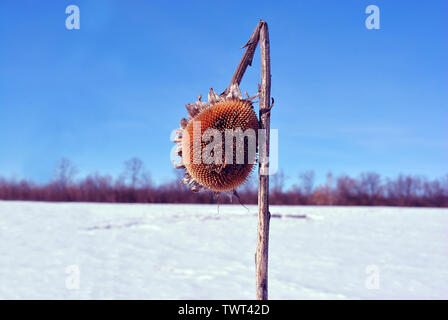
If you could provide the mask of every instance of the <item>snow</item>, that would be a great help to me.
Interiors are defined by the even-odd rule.
[[[253,299],[255,291],[254,264],[257,224],[256,207],[204,205],[162,205],[6,202],[0,202],[0,299]],[[269,296],[273,299],[448,299],[448,210],[426,208],[272,206],[269,263]]]

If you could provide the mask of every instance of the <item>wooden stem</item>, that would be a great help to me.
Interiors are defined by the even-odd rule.
[[[221,95],[224,95],[228,93],[232,84],[240,84],[241,81],[248,66],[252,64],[253,58],[258,42],[260,42],[261,60],[261,79],[259,107],[259,129],[265,130],[266,134],[266,139],[261,142],[265,145],[261,145],[259,140],[259,156],[262,149],[265,155],[259,157],[259,174],[258,197],[258,228],[257,249],[255,257],[256,271],[256,298],[259,300],[267,300],[268,296],[268,248],[270,215],[269,208],[269,149],[270,111],[272,107],[270,104],[271,75],[270,70],[270,51],[268,27],[266,22],[261,20],[258,24],[246,45],[242,48],[247,48],[232,78],[230,85]]]
[[[248,66],[251,66],[255,52],[257,46],[259,41],[260,33],[262,26],[265,22],[261,20],[256,27],[247,43],[241,48],[246,48],[242,58],[233,76],[229,86],[221,95],[226,95],[230,89],[231,85],[235,84],[239,85],[240,84],[246,70]]]
[[[260,33],[261,69],[261,87],[259,107],[259,113],[260,129],[264,129],[266,133],[265,146],[258,146],[264,150],[267,157],[260,157],[259,166],[258,206],[258,233],[256,259],[256,296],[258,300],[268,300],[268,255],[269,233],[270,216],[269,207],[269,160],[270,130],[270,111],[271,107],[270,102],[271,77],[270,68],[270,50],[268,26],[266,22],[261,21],[262,25]]]

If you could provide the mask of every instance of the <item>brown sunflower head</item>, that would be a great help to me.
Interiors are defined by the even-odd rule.
[[[221,95],[217,95],[211,88],[208,97],[209,103],[202,102],[200,95],[195,104],[187,104],[189,119],[182,119],[174,141],[177,145],[176,152],[181,158],[180,163],[174,163],[175,168],[185,169],[185,176],[182,182],[189,186],[193,191],[210,190],[214,192],[228,192],[234,190],[239,186],[244,183],[251,172],[256,158],[256,146],[258,126],[258,120],[252,105],[252,98],[242,99],[241,93],[237,85],[232,85],[229,90]]]

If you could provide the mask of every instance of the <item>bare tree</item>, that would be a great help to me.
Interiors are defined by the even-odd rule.
[[[371,172],[361,173],[358,184],[359,192],[359,196],[361,201],[366,200],[366,203],[362,204],[373,204],[378,201],[382,194],[384,189],[381,184],[381,178],[379,174]]]
[[[338,177],[336,184],[337,204],[344,205],[352,205],[357,203],[359,196],[358,198],[359,193],[357,184],[358,184],[356,180],[345,175]]]
[[[314,185],[315,176],[314,171],[310,170],[304,172],[299,175],[299,180],[301,181],[301,185],[303,190],[304,195],[309,196],[312,194]]]
[[[279,170],[276,174],[272,175],[272,192],[275,194],[280,194],[282,193],[285,181],[286,179],[283,170]]]
[[[143,188],[147,189],[151,189],[153,186],[153,181],[150,173],[146,171],[144,171],[141,176],[141,184]]]
[[[54,175],[54,180],[58,185],[59,187],[64,188],[68,187],[69,185],[73,183],[74,178],[78,172],[77,168],[71,163],[71,161],[64,157],[59,162],[55,170]]]
[[[379,174],[371,172],[366,172],[368,173],[362,173],[360,177],[360,183],[362,191],[370,197],[372,197],[376,196],[380,193],[381,179]]]
[[[135,189],[142,180],[143,169],[144,167],[143,162],[138,158],[135,157],[125,162],[125,172],[124,174],[127,179],[129,179],[131,187]]]

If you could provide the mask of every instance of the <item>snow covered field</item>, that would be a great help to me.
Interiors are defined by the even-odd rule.
[[[249,211],[240,205],[219,207],[215,205],[141,205],[5,202],[0,202],[0,299],[114,299],[253,299],[255,291],[254,268],[254,255],[256,243],[256,207],[250,206]],[[271,299],[378,299],[421,298],[448,299],[448,209],[418,209],[374,207],[290,207],[272,206],[270,214],[283,216],[271,218],[269,277],[269,291]],[[295,218],[290,215],[306,215],[308,218]]]

